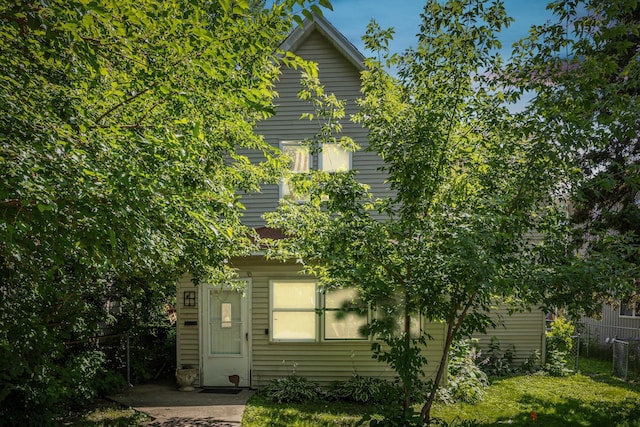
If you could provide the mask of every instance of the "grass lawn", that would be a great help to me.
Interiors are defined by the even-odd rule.
[[[560,378],[537,375],[524,375],[494,379],[482,402],[475,404],[435,405],[431,415],[448,421],[465,420],[475,420],[479,426],[497,426],[501,425],[524,426],[538,425],[547,427],[588,426],[640,427],[640,386],[619,381],[609,375],[611,363],[585,360],[581,365],[581,373]],[[362,415],[374,409],[369,406],[340,403],[272,404],[257,395],[249,401],[243,420],[243,427],[274,426],[354,426]],[[536,411],[537,421],[531,419],[531,411]]]
[[[116,403],[104,400],[96,400],[92,406],[79,413],[73,414],[65,418],[61,425],[76,427],[125,427],[140,426],[147,416],[130,408],[124,408],[120,405]]]

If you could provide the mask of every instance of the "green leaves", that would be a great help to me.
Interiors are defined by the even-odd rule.
[[[62,2],[5,2],[0,5],[0,294],[1,319],[0,342],[23,343],[15,350],[31,371],[16,372],[5,382],[17,385],[8,400],[25,404],[16,410],[23,417],[27,407],[55,407],[56,397],[47,395],[47,388],[32,384],[38,374],[43,384],[54,383],[57,372],[63,372],[67,357],[52,346],[95,335],[97,325],[106,318],[105,301],[154,292],[175,280],[178,274],[189,270],[197,279],[233,274],[222,261],[252,248],[248,230],[241,224],[242,206],[236,199],[236,190],[256,190],[261,182],[274,182],[280,177],[285,164],[253,129],[255,122],[273,113],[273,82],[279,72],[279,44],[290,30],[289,14],[310,4],[304,0],[286,1],[268,8],[254,0],[227,0],[222,2],[73,0]],[[248,147],[263,152],[268,161],[254,166],[239,150]],[[301,66],[304,62],[289,54],[286,63]],[[33,396],[19,394],[33,386]]]

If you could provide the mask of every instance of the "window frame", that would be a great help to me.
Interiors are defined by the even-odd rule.
[[[324,152],[325,154],[324,148],[328,145],[335,146],[343,150],[347,155],[348,159],[347,163],[348,163],[346,170],[326,171],[332,173],[342,173],[347,172],[352,170],[352,152],[346,150],[336,143],[337,144],[323,144],[322,150],[318,156],[318,169],[325,172],[324,165]]]
[[[627,302],[621,301],[620,300],[620,305],[618,309],[618,313],[620,318],[631,319],[640,319],[640,303],[630,304],[628,304],[628,299]],[[623,310],[623,306],[632,309],[630,310],[632,314],[623,314],[622,312]]]
[[[285,195],[285,185],[288,178],[282,178],[279,183],[279,199],[289,198],[296,201],[300,202],[304,202],[306,200],[304,197],[300,198],[294,197],[290,187],[287,183],[287,188],[289,188],[289,192]],[[282,153],[285,154],[285,147],[289,146],[292,147],[303,147],[303,140],[280,140],[279,144],[279,148]],[[293,169],[289,167],[289,172],[293,174],[300,173],[307,173],[313,170],[313,164],[314,158],[309,147],[305,147],[308,152],[308,166],[306,171],[301,172],[297,172]]]
[[[365,335],[355,338],[327,338],[326,333],[327,312],[338,312],[342,310],[339,308],[327,308],[326,301],[326,297],[329,290],[323,290],[322,295],[321,302],[322,306],[321,337],[322,341],[327,342],[334,342],[357,341],[369,341],[370,337]],[[367,307],[367,312],[365,320],[366,324],[368,324],[371,318],[371,310]],[[351,289],[358,291],[356,288],[340,288],[334,290]]]
[[[269,341],[276,343],[288,343],[292,342],[309,343],[318,342],[319,338],[318,331],[318,321],[317,308],[319,303],[318,286],[317,280],[311,279],[273,279],[269,281]],[[279,312],[300,313],[312,312],[314,316],[314,338],[276,338],[274,335],[274,314]],[[306,284],[313,283],[315,295],[313,308],[278,308],[274,307],[275,297],[275,283]]]

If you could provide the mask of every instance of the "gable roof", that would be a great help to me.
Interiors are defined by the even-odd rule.
[[[294,51],[316,30],[326,37],[333,46],[346,57],[346,59],[356,67],[360,71],[365,70],[364,62],[365,58],[355,46],[350,41],[322,16],[315,15],[313,20],[306,19],[302,24],[294,29],[280,46],[285,51]]]

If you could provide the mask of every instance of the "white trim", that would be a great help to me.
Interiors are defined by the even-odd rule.
[[[351,42],[330,23],[323,17],[315,15],[313,20],[305,19],[302,25],[295,28],[280,46],[283,51],[293,52],[305,41],[314,30],[317,30],[328,39],[335,48],[359,71],[365,71],[365,58]]]

